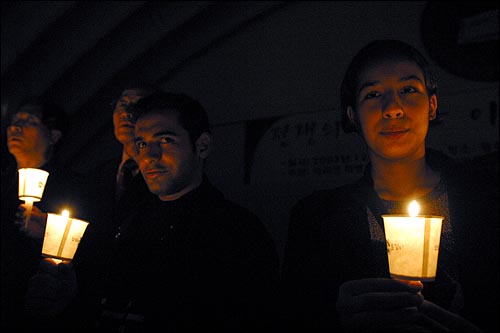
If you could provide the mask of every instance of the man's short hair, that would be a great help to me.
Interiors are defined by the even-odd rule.
[[[199,138],[202,133],[206,132],[210,133],[210,129],[208,117],[206,112],[199,102],[185,94],[160,91],[158,91],[148,96],[140,99],[132,108],[133,112],[138,119],[143,115],[153,111],[158,112],[170,112],[173,110],[177,111],[180,125],[188,132],[190,139],[193,144]]]

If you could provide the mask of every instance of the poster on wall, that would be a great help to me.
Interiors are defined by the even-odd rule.
[[[465,159],[497,152],[499,148],[499,126],[498,89],[493,88],[475,91],[461,92],[445,95],[439,97],[439,102],[438,113],[442,116],[442,121],[438,124],[433,124],[430,129],[427,139],[427,146],[440,150],[449,156],[456,159]]]
[[[333,187],[352,182],[361,177],[365,166],[368,161],[364,145],[360,137],[355,133],[345,134],[341,128],[338,113],[331,111],[319,111],[302,113],[285,116],[248,121],[246,125],[245,170],[244,183],[248,185],[269,186],[296,186],[313,189]],[[486,89],[478,91],[461,92],[440,96],[438,111],[442,117],[440,122],[431,124],[426,146],[438,150],[455,159],[465,159],[497,152],[499,143],[498,89]]]
[[[247,126],[247,135],[245,183],[255,185],[300,183],[311,186],[320,187],[335,186],[351,182],[362,175],[364,166],[367,162],[367,158],[363,144],[356,134],[345,134],[342,130],[336,113],[332,111],[322,111],[304,113],[249,122]]]

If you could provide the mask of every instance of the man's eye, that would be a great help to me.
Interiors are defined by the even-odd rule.
[[[136,148],[140,149],[146,147],[146,144],[143,142],[136,142]]]
[[[370,91],[372,92],[367,93],[364,98],[365,99],[369,99],[377,97],[381,96],[380,95],[379,93],[375,91]]]
[[[173,141],[175,140],[169,137],[163,137],[160,139],[160,143],[165,143],[167,144],[175,142]]]
[[[37,126],[41,123],[35,119],[31,119],[27,118],[29,119],[18,119],[13,121],[10,125],[10,126],[23,127],[33,126]]]

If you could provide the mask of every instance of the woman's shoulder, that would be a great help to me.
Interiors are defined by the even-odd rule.
[[[299,211],[316,214],[328,210],[330,213],[335,211],[348,209],[349,207],[353,206],[355,202],[359,201],[358,199],[362,194],[364,190],[359,181],[352,183],[345,184],[332,188],[315,190],[300,199],[293,205],[291,210],[293,215]]]

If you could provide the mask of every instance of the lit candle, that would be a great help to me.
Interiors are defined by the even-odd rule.
[[[66,209],[60,215],[48,213],[44,239],[42,249],[42,254],[43,256],[61,260],[72,260],[89,222],[69,217],[69,213]]]
[[[45,186],[49,173],[45,170],[33,168],[20,168],[18,171],[18,184],[18,198],[24,201],[26,206],[25,221],[24,225],[26,229],[31,216],[33,202],[37,202],[41,200]]]
[[[392,278],[407,280],[434,281],[437,268],[442,221],[445,217],[441,216],[418,215],[420,208],[417,202],[413,200],[408,207],[409,215],[387,214],[383,216],[386,242],[390,273]]]

